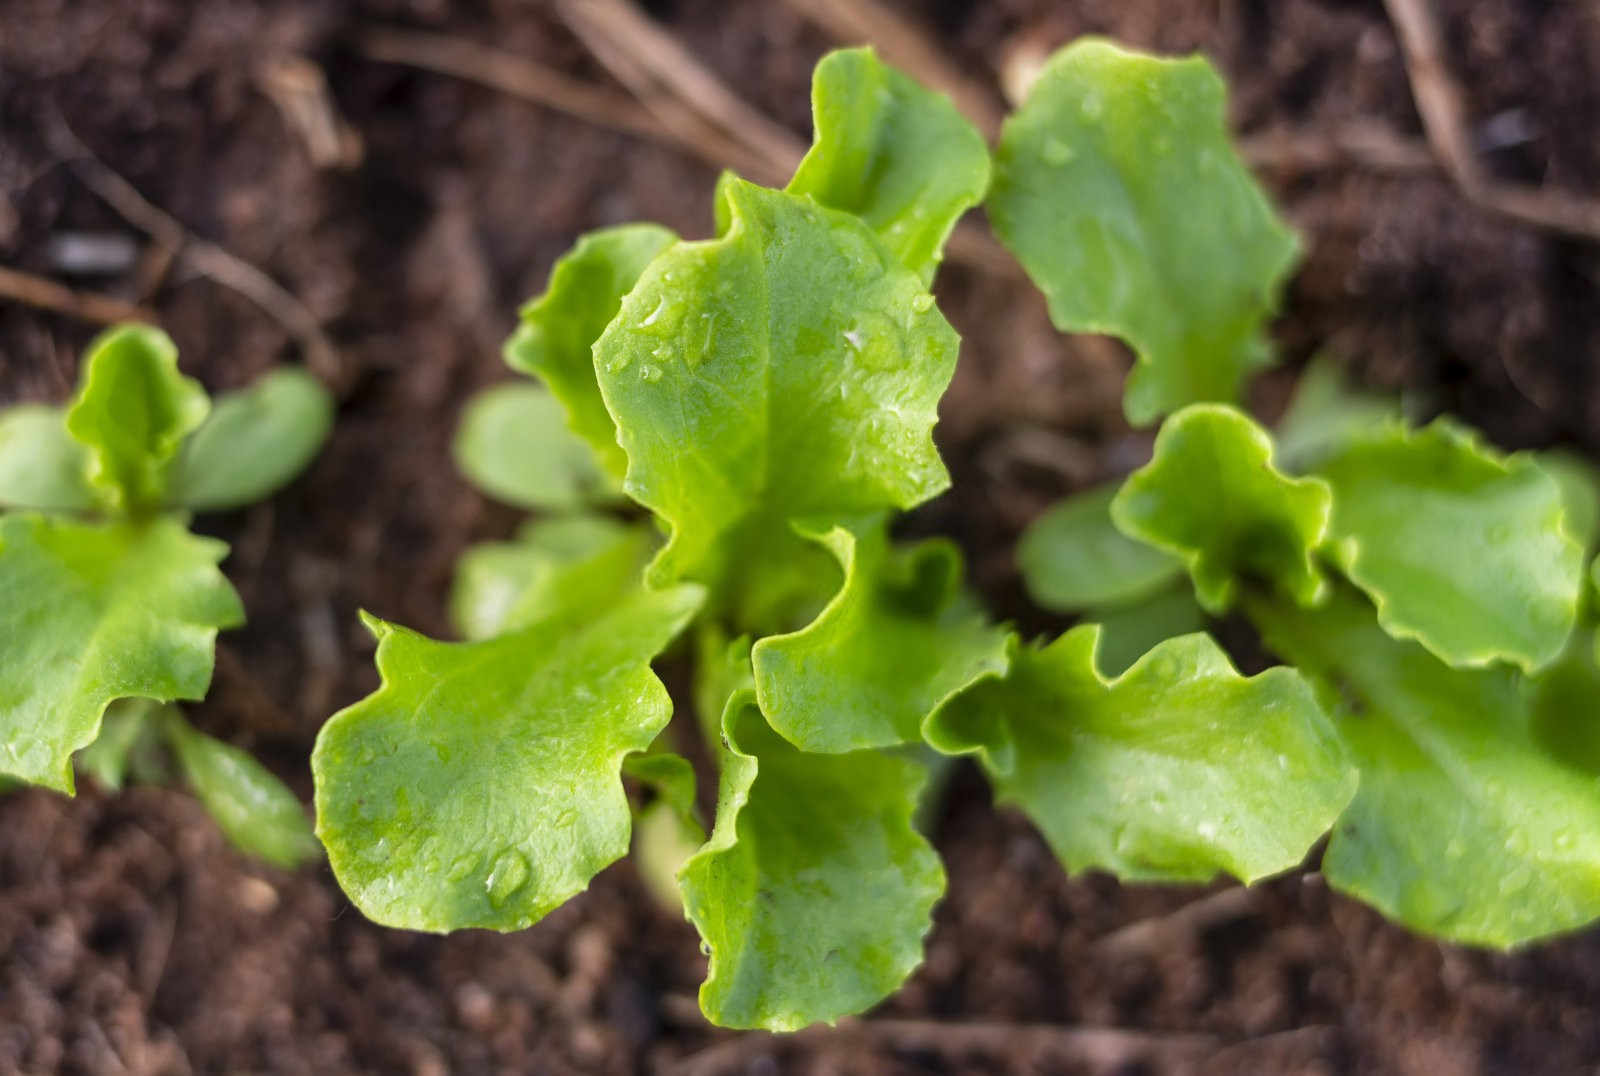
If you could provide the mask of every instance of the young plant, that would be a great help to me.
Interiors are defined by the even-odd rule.
[[[216,633],[244,621],[240,600],[217,567],[228,547],[187,530],[188,512],[226,509],[254,502],[287,482],[315,455],[332,422],[330,399],[314,378],[284,370],[212,404],[197,382],[178,373],[176,349],[164,332],[128,325],[106,332],[92,344],[84,360],[78,389],[68,408],[22,405],[0,412],[0,694],[0,775],[73,794],[74,762],[112,789],[126,776],[162,777],[161,750],[171,752],[184,776],[238,846],[287,866],[317,854],[305,818],[292,794],[248,756],[189,727],[171,701],[202,699],[210,682]]]
[[[692,635],[694,709],[720,767],[712,834],[676,872],[677,886],[711,966],[699,998],[712,1021],[731,1026],[790,1030],[867,1008],[895,989],[918,963],[945,876],[931,845],[914,824],[929,750],[979,755],[1003,797],[1029,810],[1068,867],[1113,869],[1129,879],[1203,880],[1224,871],[1247,881],[1294,867],[1355,795],[1356,774],[1311,685],[1289,668],[1244,678],[1204,635],[1160,644],[1116,679],[1095,667],[1099,632],[1072,631],[1047,647],[1024,643],[984,618],[963,586],[961,558],[951,543],[894,541],[894,514],[915,508],[949,484],[930,435],[959,343],[927,289],[954,224],[988,189],[990,156],[977,132],[943,99],[857,49],[823,60],[814,80],[815,143],[785,191],[725,176],[715,192],[716,238],[688,242],[652,225],[626,225],[585,236],[525,310],[505,356],[514,368],[539,377],[594,453],[554,472],[542,461],[503,451],[513,402],[478,404],[458,450],[465,467],[501,495],[546,505],[556,489],[569,506],[616,481],[666,537],[620,521],[542,520],[516,542],[475,550],[464,564],[453,607],[467,643],[442,643],[370,617],[383,686],[325,726],[313,757],[319,832],[341,886],[366,915],[394,927],[517,930],[537,921],[629,850],[631,774],[659,790],[665,810],[693,816],[692,771],[664,738],[671,700],[650,664],[687,630]],[[1266,298],[1202,279],[1194,308],[1230,321],[1205,339],[1205,354],[1236,370],[1219,376],[1184,350],[1185,337],[1152,337],[1143,407],[1162,410],[1230,389],[1256,359]],[[1171,117],[1169,135],[1214,126],[1208,170],[1232,184],[1226,220],[1249,223],[1264,205],[1222,139],[1215,80],[1196,60],[1179,66],[1202,89],[1197,116]],[[988,205],[1027,232],[1037,191],[1059,181],[1028,174],[1027,107],[1001,143],[1001,177]],[[1091,161],[1101,144],[1065,122],[1050,159]],[[1061,241],[1098,243],[1111,269],[1129,269],[1132,254],[1089,226]],[[1265,244],[1258,261],[1280,273],[1293,240]],[[550,399],[525,389],[501,391],[535,417]],[[1101,65],[1105,102],[1122,82],[1117,64]],[[1164,310],[1162,297],[1145,296],[1128,318]],[[1168,93],[1153,73],[1143,97]]]
[[[1062,329],[1116,332],[1140,355],[1124,401],[1130,420],[1147,421],[1180,407],[1157,435],[1153,460],[1124,483],[1077,496],[1045,515],[1022,540],[1019,562],[1040,603],[1116,625],[1139,646],[1191,628],[1198,613],[1242,612],[1268,648],[1312,682],[1341,747],[1360,771],[1359,789],[1334,826],[1320,866],[1330,884],[1414,928],[1462,943],[1507,947],[1584,925],[1600,916],[1600,801],[1593,703],[1600,685],[1583,563],[1595,551],[1597,487],[1593,470],[1562,456],[1500,455],[1448,418],[1416,430],[1391,402],[1345,393],[1327,367],[1312,367],[1275,441],[1266,430],[1224,402],[1264,350],[1259,331],[1294,247],[1239,168],[1223,159],[1216,81],[1196,61],[1166,63],[1091,44],[1058,55],[1002,138],[993,219],[1047,295]],[[987,686],[957,701],[975,742],[1016,720],[1019,701]],[[1195,813],[1202,789],[1187,787],[1178,810]]]

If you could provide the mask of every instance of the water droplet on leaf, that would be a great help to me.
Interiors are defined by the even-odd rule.
[[[531,873],[531,869],[527,860],[518,850],[509,848],[502,851],[496,858],[489,874],[485,880],[485,886],[490,903],[494,908],[499,908],[527,883]]]

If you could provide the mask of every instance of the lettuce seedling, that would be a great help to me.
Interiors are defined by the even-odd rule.
[[[316,852],[292,797],[266,771],[233,749],[192,729],[167,702],[202,699],[210,682],[216,633],[244,621],[240,600],[217,567],[228,547],[187,530],[188,512],[226,509],[256,501],[290,480],[314,456],[332,422],[330,398],[314,378],[286,369],[212,403],[197,382],[178,373],[176,348],[163,332],[129,325],[104,333],[88,349],[77,393],[65,409],[25,404],[0,413],[0,641],[0,774],[70,794],[74,791],[73,758],[111,788],[119,787],[134,757],[146,758],[157,743],[174,752],[185,776],[237,844],[275,862],[290,864]]]
[[[1223,139],[1220,85],[1201,60],[1162,61],[1091,42],[1056,56],[1002,138],[990,208],[997,230],[1045,292],[1062,330],[1114,332],[1138,353],[1124,407],[1136,424],[1175,411],[1156,436],[1153,460],[1122,483],[1080,494],[1045,514],[1024,537],[1018,555],[1030,591],[1043,604],[1132,632],[1141,644],[1193,629],[1195,612],[1244,614],[1269,650],[1312,685],[1338,751],[1359,769],[1359,787],[1335,823],[1320,867],[1332,885],[1411,927],[1459,942],[1506,947],[1575,928],[1600,917],[1600,760],[1591,704],[1599,685],[1583,562],[1594,550],[1597,497],[1593,471],[1558,457],[1498,453],[1450,418],[1417,429],[1392,402],[1345,392],[1325,366],[1309,371],[1277,438],[1226,402],[1266,354],[1261,329],[1296,247]],[[1031,813],[1071,865],[1091,860],[1048,792],[1052,782],[1074,780],[1085,810],[1104,810],[1114,793],[1065,768],[1050,769],[1027,716],[1064,683],[1096,684],[1085,653],[1093,627],[1080,627],[999,682],[970,690],[941,712],[939,729],[977,750],[1001,790]],[[1199,723],[1189,758],[1218,757],[1217,775],[1234,778],[1271,759],[1276,709],[1262,701],[1254,727],[1230,744]],[[1161,817],[1212,819],[1217,803],[1246,812],[1252,790],[1178,781]],[[1113,694],[1161,654],[1176,662],[1193,635],[1162,642],[1110,687]],[[1167,693],[1151,709],[1176,709],[1183,695]]]
[[[365,915],[400,928],[515,930],[537,921],[630,849],[627,773],[658,791],[656,815],[697,836],[691,768],[661,738],[673,706],[651,663],[687,632],[695,712],[720,771],[713,829],[676,872],[676,892],[710,959],[700,1004],[717,1024],[790,1030],[864,1009],[893,991],[915,967],[945,880],[936,852],[915,823],[930,751],[979,756],[1003,797],[1029,810],[1069,868],[1101,867],[1138,879],[1256,878],[1294,867],[1355,794],[1355,774],[1308,681],[1290,669],[1244,678],[1204,634],[1165,642],[1113,679],[1096,669],[1097,633],[1080,630],[1044,646],[986,619],[966,589],[958,550],[945,540],[895,541],[891,520],[944,491],[950,478],[930,436],[959,348],[928,287],[956,218],[986,195],[991,161],[981,137],[948,103],[858,48],[826,56],[814,78],[815,142],[784,191],[724,175],[714,194],[715,237],[694,242],[642,223],[590,234],[559,262],[506,348],[507,363],[546,386],[497,389],[503,403],[475,403],[457,450],[467,473],[502,498],[551,510],[513,541],[476,548],[464,559],[451,607],[466,643],[437,642],[373,618],[382,687],[329,720],[313,754],[319,832],[341,885]],[[600,473],[658,526],[582,514],[610,491]],[[1230,314],[1241,326],[1213,343],[1230,356],[1250,353],[1258,301]],[[1151,589],[1172,586],[1182,559],[1155,553]],[[1164,408],[1204,379],[1182,372],[1153,398]],[[544,418],[554,398],[571,431],[559,445]],[[564,464],[577,442],[593,456]]]

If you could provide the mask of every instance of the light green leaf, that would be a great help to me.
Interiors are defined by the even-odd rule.
[[[247,753],[195,730],[173,707],[163,714],[163,724],[188,784],[230,841],[243,852],[288,870],[318,858],[321,852],[302,804],[280,780]]]
[[[143,523],[94,525],[23,513],[0,516],[0,771],[68,793],[74,789],[70,756],[96,739],[104,710],[113,699],[134,696],[163,700],[203,698],[210,681],[216,632],[243,622],[240,600],[216,566],[227,551],[224,543],[191,535],[175,520],[160,516]]]
[[[285,368],[269,373],[248,388],[218,396],[207,418],[182,447],[174,471],[168,502],[199,511],[226,510],[262,501],[288,483],[314,459],[331,430],[334,413],[333,398],[319,380],[301,369]]]
[[[1555,736],[1529,713],[1539,694],[1504,665],[1478,670],[1452,669],[1415,643],[1393,639],[1380,628],[1369,603],[1342,587],[1324,609],[1312,611],[1256,601],[1248,609],[1270,646],[1322,684],[1322,693],[1361,770],[1360,790],[1334,831],[1321,868],[1331,884],[1413,928],[1457,942],[1506,947],[1579,927],[1600,915],[1600,757],[1551,747],[1575,732],[1593,744],[1594,704],[1600,682],[1587,653],[1573,655],[1587,664],[1577,712],[1545,713],[1566,731]]]
[[[475,926],[507,931],[525,928],[586,887],[594,874],[627,852],[631,824],[619,772],[625,755],[646,748],[671,717],[671,701],[648,664],[691,618],[702,598],[695,586],[656,591],[636,586],[589,601],[576,585],[558,611],[516,632],[475,643],[445,644],[369,617],[378,642],[377,664],[383,681],[379,691],[331,718],[319,735],[313,758],[319,835],[341,886],[365,915],[384,925],[439,932]]]
[[[1098,867],[1135,881],[1206,881],[1221,870],[1248,882],[1295,867],[1350,800],[1357,780],[1307,683],[1291,669],[1277,668],[1245,679],[1206,634],[1186,635],[1160,644],[1115,680],[1106,680],[1095,669],[1098,627],[1085,624],[1045,647],[1019,648],[1007,678],[981,682],[936,713],[926,730],[929,743],[947,753],[978,753],[1001,801],[1016,804],[1036,823],[1069,872]]]
[[[944,891],[944,874],[934,851],[911,824],[924,772],[912,762],[876,751],[820,756],[797,751],[768,727],[748,689],[731,697],[722,723],[726,743],[716,825],[709,841],[679,873],[685,911],[710,949],[710,972],[699,993],[702,1010],[721,1026],[788,1031],[860,1011],[896,990],[921,960],[922,940],[931,925],[931,908]]]
[[[1537,462],[1557,483],[1561,490],[1568,533],[1575,538],[1588,555],[1600,540],[1600,469],[1587,458],[1569,450],[1555,449],[1536,453]]]
[[[565,511],[618,500],[614,482],[603,471],[592,448],[563,425],[560,403],[545,388],[530,384],[513,383],[495,386],[480,392],[469,402],[453,445],[453,455],[458,468],[475,485],[494,498],[520,508]]]
[[[99,506],[98,496],[88,481],[88,455],[83,445],[68,434],[62,409],[39,405],[20,405],[0,412],[0,506],[55,511],[87,511]]]
[[[1208,620],[1195,598],[1192,585],[1185,577],[1177,583],[1131,604],[1096,611],[1089,615],[1101,628],[1096,653],[1096,666],[1103,676],[1113,678],[1122,674],[1149,650],[1165,640],[1204,630]]]
[[[75,756],[78,771],[88,775],[107,791],[118,791],[123,787],[134,753],[148,737],[161,711],[170,705],[150,699],[128,698],[113,701],[104,712],[98,737]]]
[[[631,582],[653,544],[647,533],[605,516],[573,516],[534,520],[524,525],[514,541],[475,544],[458,559],[450,600],[451,623],[464,639],[484,639],[532,622],[546,616],[552,595],[559,593],[565,566],[616,550],[619,545],[628,545],[630,552],[617,554],[615,565],[619,582]]]
[[[1363,435],[1390,427],[1404,418],[1400,400],[1349,388],[1338,365],[1325,357],[1313,360],[1300,374],[1292,400],[1275,433],[1277,461],[1288,471],[1301,474]]]
[[[1223,82],[1204,58],[1162,59],[1083,39],[1053,55],[1022,106],[1006,123],[996,152],[994,184],[986,206],[996,233],[1047,296],[1052,319],[1063,332],[1106,332],[1126,339],[1139,356],[1128,382],[1123,406],[1130,421],[1140,426],[1192,402],[1234,400],[1241,376],[1270,360],[1261,325],[1275,311],[1282,281],[1297,258],[1298,244],[1232,149],[1225,126]]]
[[[639,875],[653,895],[666,909],[681,913],[682,906],[677,877],[679,870],[707,839],[696,804],[696,775],[688,760],[670,752],[653,750],[647,754],[630,756],[623,762],[623,774],[644,783],[655,791],[656,797],[638,812],[634,822],[632,857]]]
[[[1043,607],[1064,613],[1140,600],[1162,589],[1183,574],[1183,564],[1172,555],[1143,542],[1132,540],[1114,527],[1109,509],[1119,486],[1110,484],[1072,495],[1053,506],[1023,533],[1017,551],[1018,563],[1030,596]]]
[[[713,584],[723,600],[767,579],[783,577],[785,562],[830,560],[790,531],[790,519],[835,518],[916,505],[944,489],[950,480],[930,438],[938,399],[953,373],[958,340],[915,275],[904,268],[859,219],[794,196],[733,180],[721,186],[730,227],[719,240],[677,244],[653,261],[595,347],[597,375],[629,461],[626,492],[662,517],[671,528],[671,539],[652,565],[651,578],[660,584],[686,578]]]
[[[944,96],[928,90],[878,59],[871,47],[832,51],[815,67],[812,88],[815,140],[786,190],[814,197],[820,204],[857,215],[876,231],[900,261],[928,283],[938,266],[946,239],[962,214],[982,200],[990,178],[990,154],[981,135]]]
[[[752,653],[758,702],[773,730],[806,752],[839,753],[920,741],[921,722],[943,701],[981,677],[1003,674],[1007,660],[1007,631],[991,624],[962,588],[960,551],[950,542],[932,539],[903,549],[891,549],[882,518],[810,533],[836,557],[846,576],[841,590],[814,622],[797,632],[756,641]]]
[[[1382,627],[1396,638],[1414,639],[1452,666],[1477,666],[1502,658],[1531,671],[1554,659],[1574,626],[1582,580],[1582,548],[1565,526],[1562,488],[1528,455],[1502,456],[1483,445],[1473,432],[1442,418],[1419,432],[1396,427],[1358,441],[1317,468],[1334,490],[1330,552],[1348,577],[1374,600]]]
[[[1313,557],[1328,528],[1330,492],[1321,479],[1287,477],[1273,465],[1273,444],[1267,433],[1241,412],[1225,405],[1203,404],[1188,407],[1165,423],[1157,436],[1153,461],[1130,476],[1111,504],[1111,517],[1123,532],[1180,557],[1189,569],[1201,606],[1216,614],[1230,608],[1242,579],[1263,583],[1307,605],[1322,597],[1327,584]]]
[[[160,504],[167,489],[170,469],[183,440],[205,421],[210,401],[198,382],[177,372],[177,349],[165,332],[145,326],[129,325],[110,330],[93,341],[86,357],[78,391],[64,418],[68,432],[88,449],[88,479],[106,506],[121,512],[139,511]]]
[[[615,426],[597,387],[592,347],[650,261],[677,239],[671,231],[653,224],[628,224],[587,233],[553,266],[546,291],[522,307],[519,326],[505,345],[504,358],[513,369],[541,378],[565,409],[568,428],[592,448],[603,471],[620,479],[627,463],[617,442]]]

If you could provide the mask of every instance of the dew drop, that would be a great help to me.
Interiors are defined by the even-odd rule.
[[[652,364],[642,364],[639,372],[641,380],[650,383],[658,382],[662,376],[662,370],[658,367]]]
[[[658,300],[653,310],[637,324],[641,327],[648,327],[654,325],[658,320],[667,304],[665,298]]]
[[[470,874],[477,867],[478,859],[475,855],[467,854],[458,857],[451,862],[446,872],[445,878],[451,882],[459,882]]]
[[[925,313],[932,309],[935,301],[933,296],[929,293],[920,293],[911,300],[911,305],[914,310],[919,313]]]
[[[531,873],[527,859],[517,850],[508,847],[497,856],[485,881],[485,887],[492,907],[499,908],[527,883]]]
[[[578,815],[576,810],[570,808],[560,812],[554,821],[554,825],[558,828],[570,828],[576,823]]]

